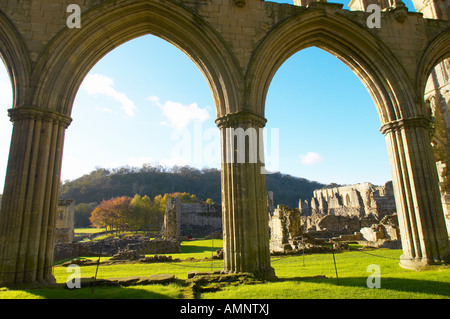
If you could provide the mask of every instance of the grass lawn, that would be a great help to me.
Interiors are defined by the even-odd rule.
[[[274,299],[379,299],[413,299],[450,298],[450,266],[435,266],[425,271],[414,271],[402,269],[398,266],[401,250],[380,249],[366,252],[354,251],[335,254],[338,277],[337,279],[332,253],[305,255],[303,264],[303,256],[272,256],[272,264],[278,277],[276,281],[253,285],[245,285],[225,287],[220,291],[201,294],[200,298],[209,299],[261,299],[265,298]],[[179,298],[183,287],[182,283],[187,277],[188,271],[202,271],[219,270],[223,268],[223,260],[203,261],[186,261],[190,256],[198,260],[204,257],[211,257],[211,253],[222,247],[222,240],[195,240],[182,242],[182,252],[178,254],[170,254],[175,258],[180,258],[182,262],[143,264],[145,263],[107,265],[100,265],[97,278],[109,278],[133,276],[146,276],[154,274],[174,274],[180,281],[166,285],[158,285],[123,287],[96,287],[93,294],[91,288],[72,289],[64,288],[46,288],[12,289],[0,288],[0,299],[29,299],[33,298],[54,299],[172,299]],[[369,265],[379,266],[380,289],[368,289],[367,284],[368,277],[374,273],[367,271]],[[53,270],[58,283],[65,283],[70,274],[65,267],[55,266]],[[81,277],[94,277],[96,266],[82,266]]]
[[[404,269],[398,266],[401,250],[376,250],[368,252],[371,254],[354,251],[335,254],[337,273],[337,278],[332,254],[317,254],[305,256],[305,263],[303,267],[303,256],[272,258],[272,264],[279,280],[261,285],[243,285],[235,287],[226,287],[222,291],[211,293],[204,293],[201,297],[207,299],[215,298],[226,299],[241,298],[246,299],[257,298],[282,299],[414,299],[450,298],[450,266],[435,266],[425,271],[413,271]],[[367,285],[368,277],[374,274],[373,270],[367,271],[370,264],[379,266],[380,289],[369,289]],[[374,282],[371,276],[369,283]]]
[[[75,228],[74,231],[75,234],[93,234],[101,232],[106,231],[106,228]]]

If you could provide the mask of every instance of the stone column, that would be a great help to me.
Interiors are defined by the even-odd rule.
[[[68,116],[35,108],[20,107],[9,110],[9,115],[13,123],[13,131],[2,205],[0,213],[0,285],[9,286],[26,283],[48,283],[54,281],[52,273],[56,208],[58,203],[58,196],[63,145],[65,130],[72,121]]]
[[[393,178],[393,185],[395,197],[403,251],[400,262],[401,267],[415,269],[428,265],[449,261],[449,246],[440,194],[436,167],[432,152],[428,134],[429,120],[422,118],[412,118],[390,122],[384,125],[381,130],[386,137]]]
[[[261,154],[263,154],[262,129],[267,121],[263,118],[250,112],[238,112],[218,118],[216,122],[221,131],[222,163],[221,175],[222,181],[222,205],[224,249],[224,271],[232,273],[243,272],[249,272],[259,277],[267,279],[275,278],[275,273],[270,264],[269,235],[265,175],[265,171]]]

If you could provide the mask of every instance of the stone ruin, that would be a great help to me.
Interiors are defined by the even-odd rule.
[[[175,240],[169,240],[158,238],[152,240],[148,237],[139,235],[134,235],[121,238],[116,238],[110,237],[99,240],[66,244],[55,244],[54,261],[81,256],[99,256],[101,251],[102,256],[113,256],[122,252],[127,252],[128,255],[162,254],[167,253],[181,253],[181,243]]]
[[[396,214],[388,215],[384,217],[381,221],[366,219],[361,221],[354,217],[329,215],[322,217],[316,226],[323,227],[317,230],[307,229],[302,216],[297,208],[293,209],[282,205],[278,205],[270,219],[270,250],[272,254],[278,254],[297,253],[303,251],[310,252],[319,252],[329,250],[321,246],[327,242],[331,242],[335,243],[335,247],[346,247],[338,243],[347,243],[351,242],[373,247],[386,248],[401,248],[400,233]]]
[[[338,187],[333,185],[319,190],[314,190],[314,196],[310,202],[299,200],[299,208],[291,208],[281,205],[273,209],[273,193],[269,191],[267,196],[270,232],[271,236],[270,249],[272,253],[284,253],[295,252],[305,249],[317,248],[326,241],[341,242],[357,242],[362,244],[380,247],[401,248],[397,216],[395,212],[395,201],[392,188],[392,183],[388,182],[385,186],[375,186],[369,183],[358,184],[349,186]]]
[[[310,251],[321,251],[320,245],[326,240],[332,239],[337,242],[349,241],[370,243],[374,245],[384,245],[389,242],[393,248],[399,245],[400,237],[395,213],[395,202],[392,189],[392,183],[388,182],[385,186],[380,187],[367,183],[341,187],[332,186],[314,191],[314,196],[310,202],[299,200],[299,208],[292,208],[282,205],[274,206],[273,192],[267,191],[267,210],[269,215],[270,241],[270,249],[272,253],[287,253],[306,249]],[[222,213],[220,205],[212,205],[200,203],[181,203],[178,197],[167,200],[162,233],[162,238],[151,240],[147,236],[136,235],[119,238],[108,238],[101,240],[74,243],[56,244],[54,260],[58,260],[80,256],[98,256],[101,248],[103,256],[114,256],[112,260],[135,260],[142,259],[145,254],[177,253],[181,251],[180,241],[187,239],[187,236],[208,238],[212,237],[219,238],[222,232]]]
[[[376,186],[370,183],[363,183],[346,186],[338,186],[333,184],[321,189],[315,190],[313,197],[310,201],[299,199],[299,208],[302,216],[311,216],[312,223],[318,217],[327,215],[346,216],[362,218],[371,218],[381,220],[384,216],[392,214],[396,212],[395,199],[393,189],[392,180],[383,186]]]
[[[64,200],[59,200],[58,205],[56,210],[55,227],[55,243],[61,244],[65,244],[70,243],[74,240],[74,228],[75,220],[74,216],[75,212],[75,201],[71,199]]]
[[[173,198],[169,198],[166,204],[166,208],[164,218],[164,222],[162,230],[162,237],[169,239],[181,240],[189,237],[203,237],[222,232],[222,212],[221,205],[214,204],[212,205],[204,203],[182,203],[178,197]]]
[[[271,236],[270,245],[270,250],[274,252],[285,252],[298,249],[299,241],[302,234],[300,215],[298,209],[292,209],[283,205],[279,205],[274,211],[274,213],[270,221]]]

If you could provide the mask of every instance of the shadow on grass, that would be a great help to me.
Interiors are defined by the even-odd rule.
[[[70,289],[59,286],[54,287],[40,288],[28,288],[30,289],[23,288],[19,290],[45,299],[176,299],[173,297],[157,292],[141,288],[143,286],[135,287],[120,287],[122,286],[106,287],[105,286],[95,287],[93,292],[91,287],[86,287]],[[14,291],[14,289],[10,289],[9,291]],[[28,299],[30,298],[26,297],[24,298]]]
[[[181,251],[181,253],[197,253],[210,252],[214,252],[222,247],[201,246],[182,246]]]
[[[131,285],[127,286],[117,285],[112,286],[108,285],[101,285],[94,287],[89,284],[81,284],[81,288],[74,288],[70,289],[64,284],[56,284],[47,286],[35,287],[28,287],[24,286],[15,288],[8,289],[1,299],[34,299],[38,298],[51,299],[177,299],[180,294],[184,282],[180,280],[175,280],[175,282],[166,284],[136,285]]]
[[[381,289],[386,289],[409,293],[422,293],[431,294],[444,297],[450,297],[450,283],[445,282],[411,279],[381,277]],[[292,281],[297,282],[305,282],[327,284],[336,286],[353,287],[360,287],[367,288],[367,277],[346,277],[337,279],[333,277],[329,278],[321,276],[314,276],[310,277],[279,278],[275,281],[286,282]]]

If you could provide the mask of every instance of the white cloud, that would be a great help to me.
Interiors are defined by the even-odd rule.
[[[322,162],[322,158],[318,153],[312,152],[307,152],[306,155],[300,155],[301,163],[305,165],[313,165]]]
[[[89,95],[101,94],[112,98],[121,104],[121,109],[129,116],[134,116],[134,112],[136,109],[136,107],[132,101],[123,93],[117,91],[113,88],[114,84],[114,80],[112,78],[99,74],[89,74],[84,80],[82,84],[81,83],[81,88],[85,90]]]
[[[167,125],[178,129],[182,129],[186,127],[191,121],[195,120],[199,120],[202,122],[206,120],[210,117],[207,109],[203,109],[198,107],[197,103],[193,103],[189,105],[184,105],[178,102],[168,101],[161,103],[159,97],[155,96],[151,96],[146,99],[155,104],[162,110],[163,114],[167,119],[167,122],[162,122],[163,125]]]

